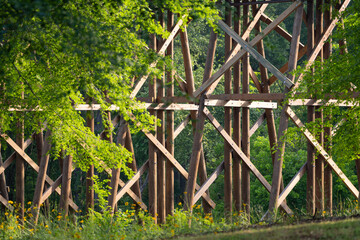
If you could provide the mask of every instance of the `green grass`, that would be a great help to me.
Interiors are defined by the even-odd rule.
[[[126,203],[113,217],[108,211],[98,212],[94,211],[90,214],[84,215],[79,211],[69,216],[65,216],[55,208],[45,215],[40,215],[38,224],[34,226],[32,212],[31,201],[25,211],[25,220],[23,225],[17,216],[18,208],[14,203],[15,210],[0,213],[0,239],[51,239],[55,240],[64,239],[104,240],[119,239],[206,239],[324,239],[360,239],[360,218],[329,222],[303,224],[310,216],[302,214],[290,216],[277,215],[277,223],[271,227],[266,227],[264,222],[259,222],[259,218],[263,213],[253,214],[251,223],[244,212],[233,213],[231,221],[224,218],[223,214],[206,215],[202,212],[201,205],[196,205],[192,215],[181,209],[181,205],[176,209],[173,216],[169,216],[165,224],[160,225],[154,224],[154,218],[149,215],[147,211],[136,210],[136,204]],[[357,201],[353,201],[345,208],[333,213],[337,220],[341,217],[360,216],[360,211]],[[319,216],[323,221],[327,215],[325,211]],[[188,225],[190,219],[192,226]]]
[[[287,226],[277,226],[262,228],[256,228],[245,230],[232,232],[207,234],[202,236],[186,237],[179,239],[200,239],[209,240],[214,239],[218,240],[221,239],[227,240],[234,239],[249,239],[254,240],[261,239],[336,239],[347,240],[360,239],[360,217],[335,221],[313,222]]]

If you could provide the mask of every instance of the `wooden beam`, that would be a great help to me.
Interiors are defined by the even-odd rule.
[[[224,213],[226,218],[231,219],[232,215],[232,204],[233,206],[232,197],[232,158],[229,144],[224,140]],[[232,133],[231,126],[232,128],[231,115],[232,109],[229,107],[224,107],[224,129],[231,137]],[[224,80],[225,78],[224,86],[225,94],[230,94],[232,89],[232,68],[229,68],[224,74]],[[225,36],[225,61],[229,57],[232,46],[232,40],[230,35],[226,33]],[[231,29],[232,21],[231,7],[227,4],[225,7],[225,21],[224,25]]]
[[[247,217],[250,221],[250,201],[251,195],[250,184],[250,173],[251,171],[247,165],[242,161],[241,172],[241,185],[242,209],[247,215]],[[250,158],[250,138],[249,134],[250,124],[250,111],[248,107],[243,107],[241,114],[242,117],[241,122],[241,149],[246,156],[246,157]],[[242,93],[245,94],[249,93],[250,54],[249,54],[248,50],[241,60],[242,66]],[[243,8],[242,25],[245,29],[249,21],[249,6],[244,6]],[[249,37],[243,39],[246,44],[249,40]],[[236,38],[233,39],[236,41],[244,48],[244,46],[240,44]],[[247,0],[242,2],[249,2]]]
[[[270,195],[269,206],[269,214],[268,216],[271,221],[274,217],[274,215],[277,210],[277,204],[279,196],[282,179],[282,170],[284,157],[285,145],[285,135],[287,130],[288,124],[288,118],[286,114],[287,104],[285,104],[281,112],[277,144],[278,145],[276,149],[275,156],[273,171],[272,180],[272,186]],[[303,7],[303,5],[296,9],[293,27],[293,37],[291,43],[290,50],[289,63],[289,67],[288,71],[289,73],[296,69],[297,61],[297,57],[299,45],[301,30]],[[288,74],[288,77],[293,81],[295,76]],[[285,88],[284,94],[289,93],[289,88]]]
[[[273,30],[275,31],[284,38],[291,43],[292,37],[293,36],[280,26],[278,26]],[[273,22],[270,17],[269,18],[266,14],[262,13],[260,20],[269,25],[270,24]],[[300,41],[299,44],[299,48],[301,49],[305,47]]]
[[[4,138],[9,145],[28,163],[36,172],[39,172],[39,166],[27,155],[23,149],[22,149],[7,135],[3,133],[1,133],[0,136]],[[69,201],[70,206],[75,210],[78,210],[78,206],[70,199]],[[54,182],[50,177],[46,176],[45,179],[46,182],[50,185],[52,185]],[[61,194],[61,190],[60,188],[56,188],[56,190],[55,190],[59,195]]]
[[[94,191],[93,187],[94,183],[93,179],[94,173],[94,165],[90,165],[88,171],[87,169],[86,178],[86,195],[85,212],[88,213],[89,213],[90,209],[94,209]],[[95,133],[94,132],[95,126],[94,116],[94,112],[92,111],[86,113],[86,121],[87,127],[89,127],[91,132]]]
[[[184,15],[184,17],[177,22],[177,23],[171,32],[170,35],[163,44],[161,48],[159,49],[158,53],[159,55],[163,55],[165,52],[167,48],[173,40],[180,28],[184,22],[184,20],[186,17],[186,15]],[[147,79],[149,75],[150,74],[147,74],[140,78],[133,90],[131,94],[130,93],[130,98],[135,98],[137,94],[140,90],[143,85]],[[150,64],[150,68],[154,68],[156,66],[157,62],[156,60],[155,62],[154,62]]]
[[[16,154],[16,160],[15,164],[16,170],[15,175],[16,173],[15,182],[16,187],[15,198],[16,202],[18,205],[18,210],[17,215],[19,216],[19,220],[23,223],[24,216],[25,200],[25,164],[23,160],[19,154]],[[25,120],[21,119],[17,121],[16,126],[17,127],[16,132],[16,145],[23,150],[24,149],[23,144],[24,146],[24,121]],[[21,118],[23,117],[22,114],[18,113],[17,112],[17,116]],[[22,94],[22,99],[24,96],[22,92]]]
[[[166,215],[173,215],[174,211],[174,170],[172,164],[168,161],[166,161]],[[166,111],[166,132],[167,136],[166,141],[166,148],[173,156],[174,154],[174,111]],[[166,83],[167,85],[166,93],[167,97],[174,97],[174,71],[167,71]],[[167,12],[167,27],[168,31],[173,28],[174,22],[174,15],[169,9]],[[166,56],[170,57],[173,61],[174,55],[174,43],[172,40],[168,47],[166,52]]]
[[[232,155],[233,159],[232,165],[233,171],[233,203],[236,212],[240,212],[242,208],[241,199],[241,160],[238,155],[234,154]],[[237,146],[241,148],[241,119],[240,108],[233,108],[233,139]],[[233,95],[240,94],[241,78],[241,65],[240,60],[234,64],[233,69]],[[241,11],[240,6],[235,6],[234,26],[234,30],[237,34],[241,35]],[[239,45],[234,39],[233,44]],[[234,2],[239,4],[240,0],[236,0]],[[260,15],[254,16],[254,20],[259,16]]]
[[[46,175],[49,159],[49,151],[51,147],[51,142],[50,138],[51,132],[50,130],[47,130],[45,136],[44,146],[42,150],[41,157],[40,165],[37,178],[36,186],[33,199],[33,206],[36,208],[33,208],[33,219],[36,225],[39,216],[40,202],[41,198],[44,191],[45,181]]]
[[[272,109],[276,109],[277,107],[277,103],[275,102],[254,102],[235,100],[231,100],[227,101],[225,100],[205,99],[205,106],[215,106],[234,107],[238,107],[257,108]]]
[[[230,56],[230,57],[222,67],[195,91],[193,96],[196,97],[200,96],[200,95],[211,87],[224,73],[227,69],[228,69],[234,64],[242,57],[246,54],[246,51],[239,48],[237,51],[233,51]],[[301,5],[302,5],[301,1],[295,1],[292,5],[287,8],[282,14],[260,33],[249,43],[252,47],[253,46],[266,36],[278,25],[286,18],[297,8]],[[207,92],[209,93],[213,91],[213,87],[211,91]],[[244,36],[242,37],[246,37],[248,36]]]
[[[62,184],[60,199],[60,208],[61,210],[64,214],[64,216],[67,216],[69,211],[69,201],[71,198],[71,180],[73,156],[69,155],[67,156],[66,156],[63,162]]]
[[[307,182],[306,203],[307,213],[312,216],[314,215],[316,210],[315,205],[315,150],[313,146],[310,142],[307,142]],[[307,3],[307,57],[309,58],[314,47],[315,42],[314,19],[315,21],[314,10],[314,0],[309,0]],[[315,122],[315,108],[311,106],[307,106],[307,119],[308,123]]]
[[[144,133],[147,137],[155,146],[173,165],[180,173],[185,179],[188,179],[189,178],[189,174],[187,172],[178,162],[166,149],[152,134],[147,132],[143,131]],[[207,201],[212,207],[213,208],[215,207],[215,203],[209,198],[207,194],[204,194],[202,197],[207,200]],[[197,184],[195,186],[196,191],[197,190],[201,187]]]
[[[250,160],[243,152],[235,143],[220,124],[210,112],[207,108],[204,108],[204,113],[210,122],[215,128],[230,145],[234,151],[242,160],[249,168],[251,171],[260,182],[266,189],[269,193],[271,190],[271,186],[258,170],[252,163]],[[290,208],[286,205],[285,204],[281,204],[281,205],[287,213],[291,214],[292,212]]]
[[[359,196],[359,192],[358,190],[351,182],[336,164],[332,158],[324,149],[310,132],[296,115],[289,107],[287,111],[288,116],[292,119],[296,126],[298,126],[304,135],[317,150],[319,153],[329,165],[338,176],[344,183],[354,196],[358,198]]]
[[[265,67],[279,79],[289,88],[292,88],[294,85],[294,83],[284,75],[274,66],[258,52],[251,45],[245,41],[239,36],[230,28],[226,25],[223,21],[219,20],[218,24],[224,31],[230,35],[248,52],[260,63]]]
[[[198,190],[194,196],[193,202],[192,205],[195,205],[196,203],[200,198],[209,188],[212,184],[217,178],[224,169],[224,160],[215,170],[203,184]]]

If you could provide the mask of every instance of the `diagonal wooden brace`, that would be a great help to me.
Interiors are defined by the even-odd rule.
[[[243,161],[249,168],[253,173],[255,176],[266,189],[269,193],[271,190],[271,186],[250,160],[242,151],[233,140],[220,124],[210,112],[207,108],[204,108],[204,113],[211,123],[222,136],[229,144],[235,152]],[[281,206],[288,214],[292,214],[292,210],[284,203],[282,203]]]
[[[295,125],[299,127],[304,135],[312,145],[316,148],[319,153],[333,170],[339,177],[344,183],[346,186],[356,198],[359,198],[359,192],[358,190],[351,182],[341,170],[337,165],[332,158],[319,143],[316,139],[311,133],[305,126],[292,110],[289,107],[287,110],[287,114],[292,120],[295,124]]]
[[[2,133],[0,136],[4,138],[9,145],[33,168],[37,173],[39,170],[39,166],[26,154],[24,150],[19,147],[8,135]],[[74,210],[78,210],[79,209],[77,205],[70,199],[69,200],[69,204]],[[51,178],[46,175],[46,182],[50,185],[52,185],[54,182]],[[55,190],[59,195],[61,194],[61,190],[60,188],[56,188]]]

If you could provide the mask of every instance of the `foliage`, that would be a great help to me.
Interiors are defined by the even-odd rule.
[[[337,130],[332,140],[332,154],[337,157],[340,161],[348,161],[357,159],[360,153],[359,143],[360,145],[360,128],[358,122],[359,110],[359,99],[356,94],[360,85],[360,47],[359,43],[360,27],[360,4],[356,0],[341,16],[337,16],[343,18],[343,26],[340,20],[332,40],[335,48],[331,57],[322,63],[318,61],[312,66],[305,70],[305,76],[301,86],[304,91],[298,98],[305,98],[314,97],[318,99],[322,99],[326,103],[329,99],[334,98],[342,100],[346,103],[355,105],[352,107],[344,108],[335,103],[319,108],[318,111],[323,111],[325,121],[324,126],[333,127],[342,120],[347,120],[338,126]],[[311,128],[319,128],[320,123],[315,123]],[[343,40],[347,41],[345,45],[340,44]],[[313,68],[316,69],[315,73],[311,73]]]
[[[85,126],[81,112],[73,110],[75,105],[87,103],[97,103],[101,105],[103,122],[108,136],[117,132],[108,119],[106,111],[111,103],[118,108],[117,113],[127,121],[133,122],[132,127],[134,131],[153,128],[155,119],[133,99],[129,97],[134,77],[145,75],[160,75],[166,61],[151,50],[147,49],[147,40],[150,33],[166,38],[169,34],[156,20],[157,9],[168,9],[181,16],[186,16],[185,22],[192,18],[205,18],[212,26],[218,17],[214,1],[209,0],[199,1],[147,1],[143,0],[105,1],[52,1],[4,0],[0,7],[1,24],[0,41],[2,63],[0,67],[0,120],[0,132],[14,131],[15,123],[26,120],[26,133],[40,130],[44,122],[51,132],[52,151],[58,158],[61,151],[73,156],[74,163],[84,171],[93,164],[100,172],[105,164],[109,168],[118,167],[128,176],[132,173],[126,166],[132,155],[123,147],[100,139]],[[157,60],[159,68],[150,68],[150,63]],[[19,113],[9,112],[8,109],[16,109]]]

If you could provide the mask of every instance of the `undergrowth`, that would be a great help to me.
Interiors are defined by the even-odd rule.
[[[1,215],[0,232],[0,239],[90,239],[104,239],[108,240],[115,239],[167,239],[182,235],[191,234],[199,234],[225,232],[245,228],[253,224],[264,225],[264,222],[259,222],[260,217],[263,213],[258,210],[254,209],[254,211],[258,217],[253,218],[249,220],[244,212],[234,212],[231,217],[224,218],[224,217],[208,215],[204,214],[200,205],[195,206],[192,214],[181,209],[181,205],[175,210],[173,216],[168,216],[165,224],[154,224],[154,218],[150,216],[146,210],[136,209],[136,204],[125,203],[125,206],[117,211],[113,216],[107,211],[98,212],[92,211],[86,215],[82,215],[81,211],[75,212],[69,216],[64,217],[62,213],[55,208],[48,213],[41,215],[37,225],[32,224],[31,207],[27,208],[23,224],[19,220],[15,204],[14,211],[4,210]],[[360,213],[358,204],[356,200],[350,201],[344,202],[334,210],[333,216],[348,216]],[[279,215],[279,222],[285,223],[293,223],[297,221],[301,218],[310,218],[310,216],[300,214],[291,217]],[[324,210],[317,218],[329,217],[331,215]],[[28,206],[32,205],[29,201]]]

